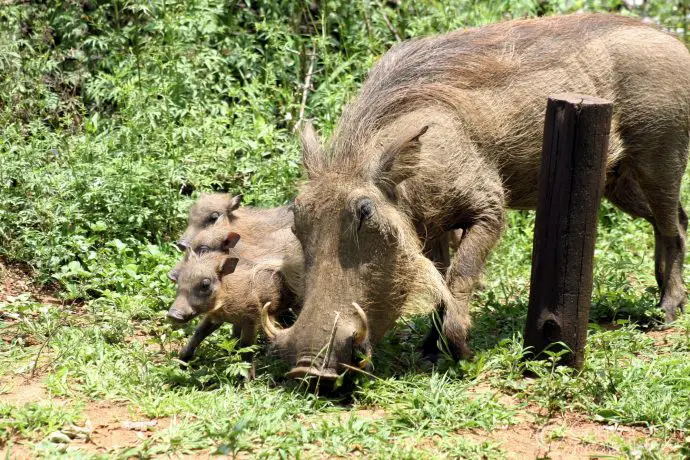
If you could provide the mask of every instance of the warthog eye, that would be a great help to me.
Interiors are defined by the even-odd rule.
[[[208,252],[210,252],[210,250],[209,246],[205,245],[202,245],[198,248],[197,253],[200,255],[202,255]]]
[[[358,231],[360,230],[364,221],[368,219],[373,215],[374,207],[373,202],[368,198],[363,198],[358,201],[358,208],[357,213],[358,211],[359,222]]]
[[[211,223],[215,223],[218,219],[220,217],[220,213],[216,212],[214,212],[209,216],[208,221]]]

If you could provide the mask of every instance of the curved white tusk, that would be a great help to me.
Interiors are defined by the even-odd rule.
[[[359,304],[355,302],[351,302],[361,320],[361,326],[357,330],[355,336],[355,343],[358,344],[362,343],[368,336],[368,322],[366,314]]]
[[[261,320],[262,326],[267,336],[272,340],[275,338],[280,331],[280,329],[275,326],[272,320],[269,315],[268,309],[271,303],[272,302],[267,302],[263,307],[261,311]]]

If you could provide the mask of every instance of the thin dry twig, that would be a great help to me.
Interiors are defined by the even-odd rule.
[[[313,369],[315,360],[324,352],[324,359],[321,365],[320,370],[320,374],[324,370],[329,357],[328,355],[332,346],[335,336],[337,329],[337,324],[340,316],[340,312],[336,311],[334,322],[329,341],[319,352],[312,360],[310,365]],[[321,379],[321,375],[317,375],[315,386],[318,390],[320,383]],[[309,376],[304,376],[301,380],[300,387],[302,383],[308,383]]]
[[[388,17],[384,9],[382,8],[381,10],[383,17],[385,23],[388,28],[395,37],[397,42],[401,42],[402,41],[400,36],[397,31],[393,26]]]
[[[38,362],[42,353],[44,349],[50,341],[55,331],[64,325],[63,320],[50,330],[46,339],[42,344],[37,353],[34,361],[30,375],[30,378],[33,378],[37,369]]]
[[[382,380],[381,378],[371,373],[357,367],[353,366],[343,363],[341,363],[342,366],[352,371],[366,375],[376,380]]]
[[[316,58],[316,44],[314,41],[312,45],[312,50],[310,58],[310,63],[307,74],[306,73],[304,84],[298,120],[295,126],[295,130],[299,129],[304,120],[304,114],[306,106],[309,90],[310,90],[312,77],[314,73],[314,69]]]
[[[368,12],[368,2],[363,2],[361,5],[362,10],[364,18],[365,27],[367,32],[367,36],[370,38],[372,37],[371,24]]]
[[[328,361],[330,350],[334,341],[335,336],[337,329],[337,323],[339,319],[340,315],[340,311],[337,311],[335,317],[333,326],[328,344],[326,350],[326,356],[322,363],[320,371],[323,372],[325,366]]]

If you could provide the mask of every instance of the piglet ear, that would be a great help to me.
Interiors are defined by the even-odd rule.
[[[227,257],[220,262],[218,266],[218,271],[219,279],[234,272],[238,263],[239,259],[232,257]]]
[[[172,268],[167,274],[168,277],[172,282],[177,283],[179,274],[179,269],[175,268]]]
[[[228,215],[232,213],[234,211],[241,205],[241,201],[242,201],[243,196],[242,194],[231,197],[230,199],[227,210]]]
[[[234,248],[239,241],[240,240],[240,236],[238,233],[234,232],[229,232],[225,238],[222,244],[222,250],[226,251],[232,248]]]

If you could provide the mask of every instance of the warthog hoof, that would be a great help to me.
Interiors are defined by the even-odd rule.
[[[184,350],[181,350],[177,358],[185,364],[180,364],[180,368],[184,369],[190,366],[188,366],[189,361],[191,361],[194,356],[194,350],[182,349]]]
[[[672,323],[676,320],[678,316],[678,312],[682,313],[685,311],[686,295],[684,292],[683,297],[680,301],[668,300],[665,299],[660,302],[659,306],[665,313],[665,320],[666,324]]]
[[[422,355],[423,359],[432,363],[432,364],[436,364],[442,354],[441,350],[439,349],[438,342],[440,337],[437,328],[433,325],[428,334],[419,349]]]

